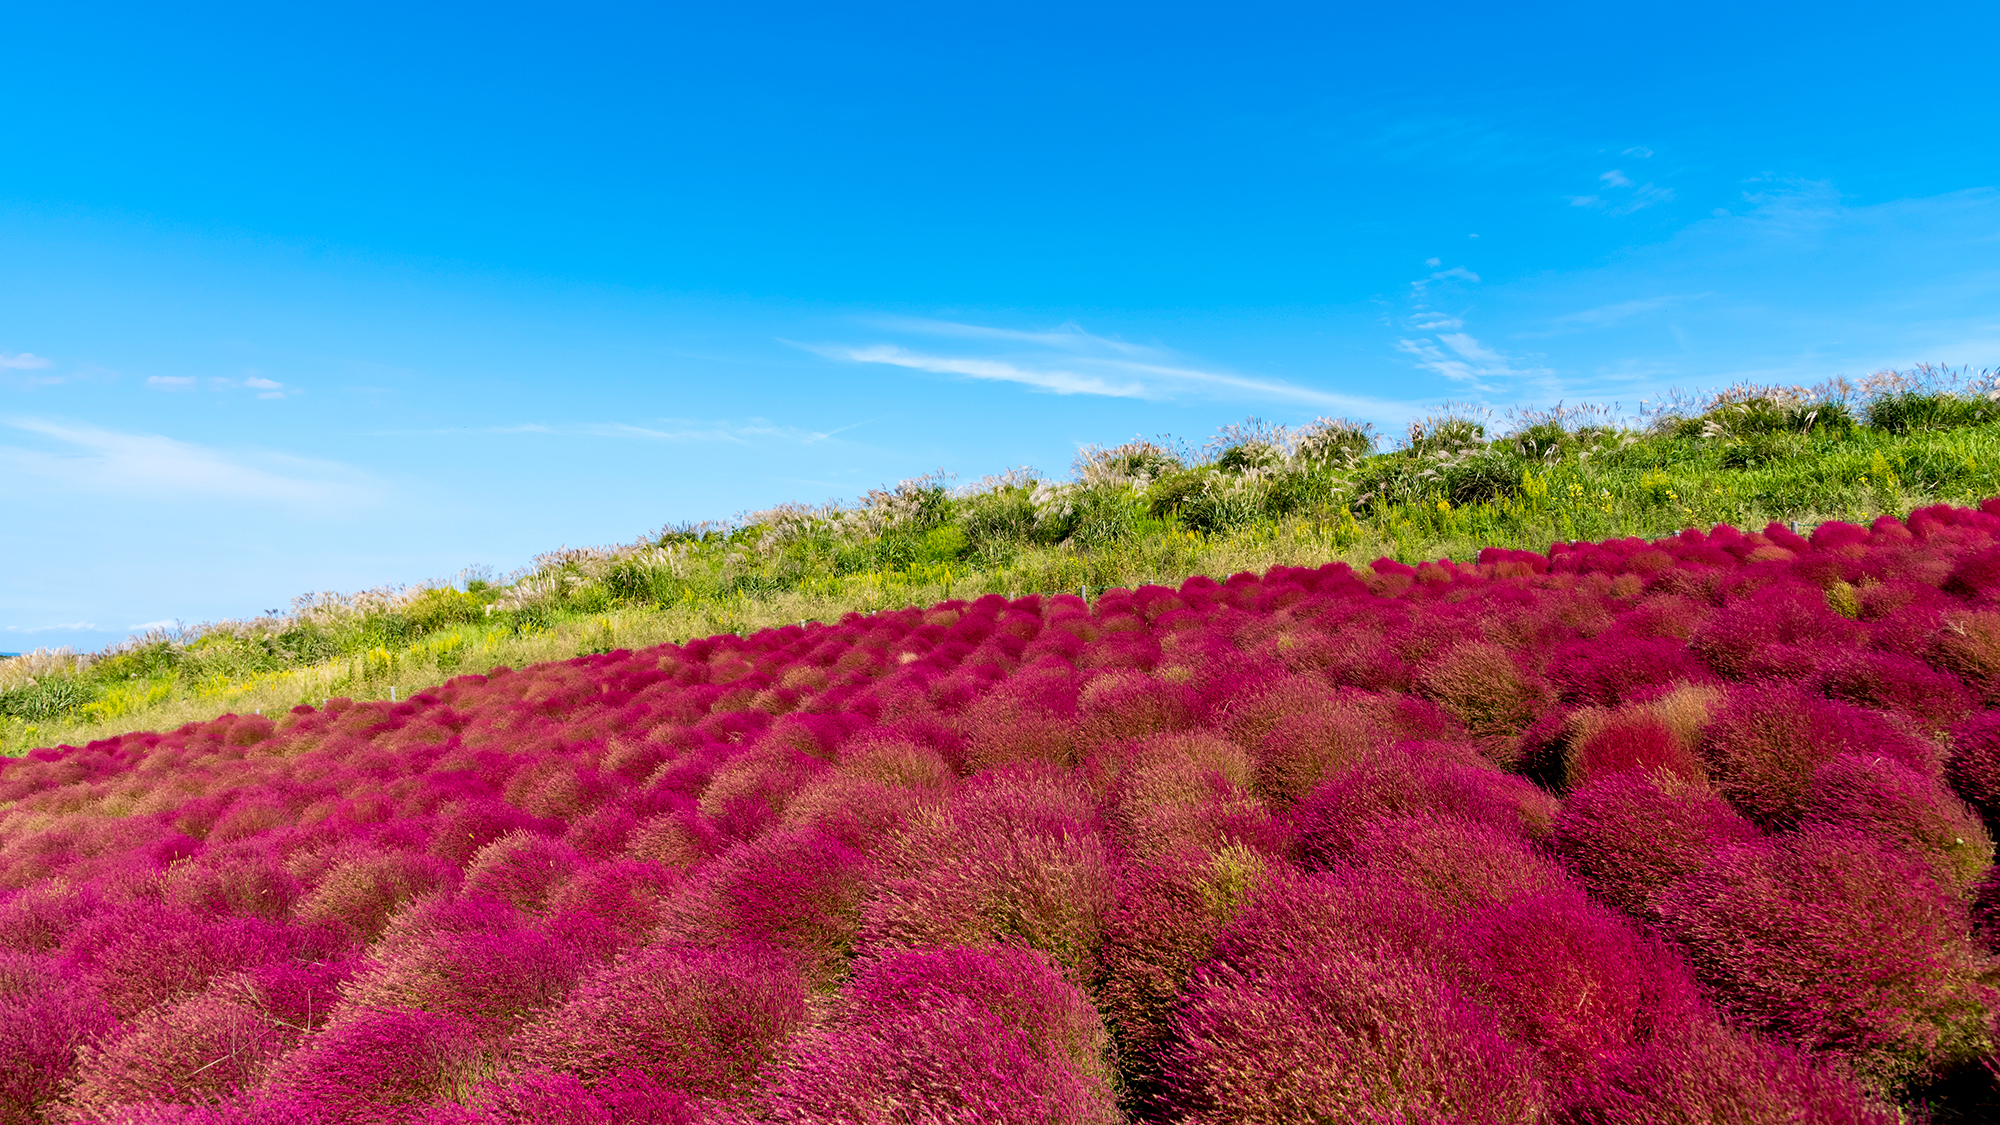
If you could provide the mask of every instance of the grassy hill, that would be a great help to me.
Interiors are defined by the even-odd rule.
[[[786,505],[725,525],[670,526],[624,546],[552,552],[506,580],[469,572],[446,584],[300,597],[292,613],[149,635],[94,655],[38,652],[0,662],[0,755],[237,712],[274,711],[331,697],[386,698],[464,672],[988,593],[1079,592],[1338,560],[1468,558],[1483,546],[1545,550],[1552,542],[1666,535],[1690,526],[1853,521],[2000,494],[2000,408],[1993,373],[1925,367],[1811,388],[1740,386],[1700,399],[1677,396],[1631,420],[1592,406],[1515,412],[1500,420],[1477,408],[1446,405],[1387,442],[1369,427],[1331,418],[1296,429],[1249,420],[1198,446],[1168,438],[1080,452],[1065,481],[1021,470],[957,487],[943,475],[904,482],[849,507]]]

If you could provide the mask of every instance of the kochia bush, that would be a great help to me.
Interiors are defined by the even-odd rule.
[[[1737,1019],[1799,1048],[1841,1057],[1864,1079],[1887,1091],[1925,1079],[1993,1049],[1988,1020],[1996,1000],[1993,962],[1974,944],[1966,908],[1934,879],[1924,862],[1888,851],[1872,838],[1850,830],[1812,827],[1784,839],[1737,846],[1719,853],[1708,868],[1667,890],[1658,907],[1664,928],[1685,949],[1702,979]]]

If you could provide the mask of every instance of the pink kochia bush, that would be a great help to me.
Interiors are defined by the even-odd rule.
[[[2000,502],[1796,534],[1782,527],[1483,553],[1478,561],[1288,569],[1079,597],[990,597],[458,678],[395,703],[335,701],[275,718],[233,716],[0,761],[0,1125],[54,1122],[482,1125],[1007,1122],[1883,1122],[1921,1117],[1999,1063],[2000,901],[1990,819],[2000,814]]]
[[[846,990],[843,1009],[795,1045],[764,1100],[769,1119],[806,1125],[872,1125],[915,1120],[1097,1124],[1118,1121],[1105,1029],[1089,998],[1042,952],[1004,945],[893,952],[862,964]]]

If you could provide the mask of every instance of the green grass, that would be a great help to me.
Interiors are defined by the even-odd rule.
[[[1522,415],[1498,438],[1475,413],[1446,409],[1415,425],[1390,451],[1378,452],[1365,428],[1330,421],[1293,431],[1254,422],[1228,429],[1201,451],[1163,440],[1083,452],[1067,482],[1012,475],[953,490],[938,478],[907,482],[848,509],[779,508],[728,526],[667,528],[626,547],[553,553],[508,582],[467,579],[418,589],[302,599],[292,614],[145,637],[89,659],[32,655],[0,662],[0,755],[250,710],[274,711],[335,696],[384,699],[466,672],[605,651],[987,593],[1075,592],[1336,560],[1470,558],[1484,545],[1544,550],[1552,541],[1667,535],[1687,526],[1870,519],[1933,503],[1970,503],[2000,493],[2000,408],[1953,373],[1924,370],[1865,388],[1740,388],[1654,415],[1643,431],[1609,425],[1603,412],[1571,409]]]

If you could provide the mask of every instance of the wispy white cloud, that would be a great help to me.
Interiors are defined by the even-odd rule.
[[[1412,331],[1426,332],[1461,328],[1463,324],[1462,319],[1429,309],[1421,309],[1406,320],[1406,327]]]
[[[1635,188],[1632,195],[1624,202],[1610,208],[1609,212],[1614,215],[1627,215],[1655,205],[1674,201],[1677,197],[1673,189],[1657,187],[1649,182]]]
[[[1655,154],[1650,148],[1643,146],[1635,146],[1622,151],[1621,155],[1633,156],[1642,159],[1646,159],[1651,157]]]
[[[789,429],[758,420],[740,424],[710,424],[669,422],[652,425],[641,425],[625,423],[582,423],[555,427],[550,431],[576,435],[667,442],[717,441],[747,444],[755,439],[784,436]]]
[[[868,320],[870,326],[911,335],[1001,345],[973,351],[890,342],[793,345],[838,362],[882,365],[963,379],[1010,383],[1049,393],[1152,400],[1198,397],[1293,403],[1324,409],[1379,413],[1402,405],[1325,391],[1283,380],[1247,375],[1191,363],[1164,346],[1128,342],[1091,333],[1072,323],[1039,332],[923,319],[901,318]]]
[[[106,632],[97,624],[86,622],[73,622],[36,626],[8,626],[0,627],[0,631],[17,634],[31,634],[60,631],[70,632],[83,631]]]
[[[1143,398],[1153,397],[1144,383],[1135,379],[1114,380],[1057,366],[1026,367],[1008,361],[970,357],[941,356],[912,352],[893,344],[879,344],[859,347],[831,346],[811,348],[815,353],[831,358],[861,363],[883,364],[938,374],[956,375],[981,380],[1012,382],[1060,394],[1087,394],[1114,397]]]
[[[1692,294],[1668,295],[1617,302],[1548,318],[1542,328],[1514,333],[1517,338],[1537,338],[1561,335],[1607,327],[1660,310],[1712,296],[1709,292]]]
[[[1449,268],[1436,270],[1426,277],[1415,280],[1410,283],[1411,296],[1420,312],[1429,314],[1428,306],[1424,302],[1430,299],[1430,289],[1439,282],[1448,283],[1459,282],[1476,285],[1481,283],[1481,276],[1467,268],[1454,266]],[[1427,265],[1437,266],[1439,259],[1427,260]]]
[[[219,376],[207,377],[206,382],[212,393],[243,389],[253,391],[259,399],[273,400],[282,399],[304,393],[301,388],[271,379],[254,372],[240,380]],[[156,376],[146,378],[147,387],[164,390],[189,390],[197,386],[203,381],[193,376]]]
[[[35,370],[45,369],[53,365],[53,360],[24,352],[11,356],[0,354],[0,369]]]
[[[1450,267],[1433,273],[1427,278],[1412,282],[1412,288],[1420,292],[1434,282],[1446,280],[1458,280],[1477,284],[1482,280],[1478,274],[1463,267]],[[1431,259],[1429,264],[1435,263],[1437,259]]]
[[[1605,194],[1596,193],[1565,196],[1570,206],[1598,209],[1615,216],[1623,216],[1659,204],[1673,201],[1676,197],[1674,189],[1657,186],[1650,182],[1636,183],[1621,169],[1612,169],[1599,174],[1598,179]],[[1627,155],[1651,155],[1650,150],[1627,150]]]
[[[129,629],[134,632],[144,632],[159,629],[179,628],[181,621],[174,619],[164,619],[131,625]]]
[[[1433,283],[1445,281],[1481,282],[1477,273],[1455,266],[1411,282],[1412,312],[1402,319],[1402,331],[1413,334],[1397,337],[1395,349],[1411,357],[1417,367],[1478,391],[1495,392],[1509,389],[1502,384],[1527,378],[1546,383],[1554,373],[1546,367],[1510,356],[1504,351],[1484,343],[1467,331],[1463,317],[1438,310],[1426,302],[1432,299],[1429,288]]]
[[[1497,392],[1513,389],[1502,383],[1527,379],[1545,383],[1553,374],[1549,368],[1516,359],[1499,349],[1488,346],[1467,333],[1445,333],[1433,338],[1398,338],[1395,348],[1413,358],[1417,367],[1480,391]]]
[[[1442,334],[1437,338],[1456,353],[1468,361],[1484,365],[1506,364],[1508,359],[1501,353],[1480,343],[1474,336],[1460,332]]]
[[[937,337],[993,340],[1029,343],[1069,351],[1088,352],[1099,351],[1130,355],[1149,354],[1157,349],[1087,332],[1074,322],[1066,322],[1054,329],[1042,331],[1027,331],[922,318],[889,317],[867,319],[864,323],[893,331]]]
[[[810,444],[829,439],[835,435],[873,423],[881,419],[870,419],[826,431],[815,433],[805,439],[801,444]]]
[[[811,444],[866,423],[857,423],[824,431],[774,423],[759,417],[740,422],[661,419],[649,423],[603,422],[525,423],[477,427],[375,431],[372,436],[428,436],[482,434],[505,435],[544,435],[556,437],[584,437],[673,443],[717,442],[746,445],[761,441],[772,441]]]
[[[153,434],[119,432],[85,424],[30,417],[3,417],[0,425],[45,439],[40,448],[0,444],[0,488],[12,483],[40,494],[73,492],[187,500],[229,499],[267,501],[284,504],[350,506],[374,501],[383,489],[373,477],[350,466],[266,450],[223,450]]]

